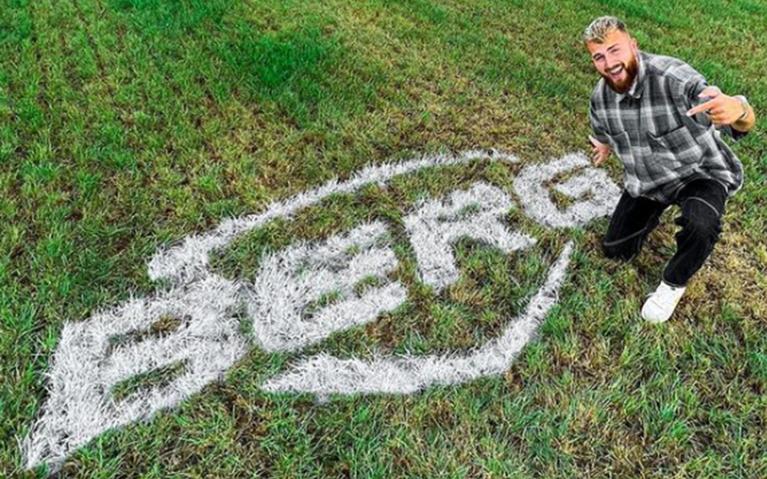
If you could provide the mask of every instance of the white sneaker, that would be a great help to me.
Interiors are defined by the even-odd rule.
[[[669,319],[682,296],[686,288],[684,287],[673,287],[662,281],[655,292],[650,295],[644,304],[641,311],[641,316],[647,321],[653,323],[665,322]]]

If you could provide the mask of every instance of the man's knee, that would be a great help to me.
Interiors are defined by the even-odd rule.
[[[722,230],[721,220],[718,217],[710,216],[695,216],[682,219],[681,224],[685,235],[690,237],[696,241],[714,243],[717,241]]]
[[[677,224],[679,224],[685,229],[687,234],[697,239],[704,240],[711,240],[716,241],[722,230],[722,224],[721,219],[723,207],[714,199],[705,199],[701,197],[693,196],[685,201],[682,210],[682,217],[677,220]]]

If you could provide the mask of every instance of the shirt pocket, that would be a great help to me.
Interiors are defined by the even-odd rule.
[[[699,163],[702,159],[704,152],[703,148],[685,125],[682,125],[672,130],[660,135],[654,135],[648,132],[649,145],[656,160],[666,164],[676,164],[689,165]]]

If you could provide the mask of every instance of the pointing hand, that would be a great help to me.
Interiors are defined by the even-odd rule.
[[[727,95],[721,92],[718,87],[712,86],[708,86],[697,96],[700,98],[706,97],[707,101],[694,107],[687,111],[687,116],[691,116],[700,112],[705,112],[709,117],[712,123],[716,126],[733,124],[743,113],[743,108],[740,101],[736,98]]]

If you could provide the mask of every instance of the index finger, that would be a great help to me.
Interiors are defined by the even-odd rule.
[[[691,116],[699,112],[707,110],[715,106],[715,99],[713,99],[706,102],[696,106],[687,111],[687,116]]]

